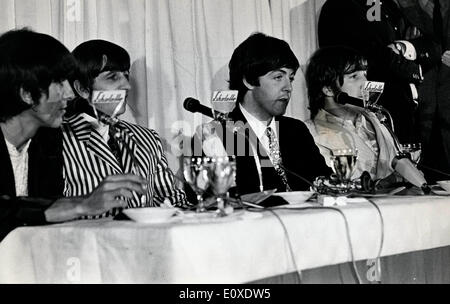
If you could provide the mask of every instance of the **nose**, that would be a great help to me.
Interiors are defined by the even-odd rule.
[[[131,89],[130,80],[129,82],[129,77],[127,76],[123,73],[122,72],[121,83],[120,89],[129,90]]]
[[[63,100],[70,100],[74,98],[75,96],[75,95],[70,84],[69,84],[68,80],[64,80],[62,83],[63,87]]]
[[[289,92],[292,92],[292,84],[291,79],[288,78],[285,80],[284,91],[291,93]]]

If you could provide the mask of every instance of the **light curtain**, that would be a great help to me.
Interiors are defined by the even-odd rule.
[[[91,39],[105,39],[121,45],[129,51],[132,61],[131,75],[132,87],[127,113],[121,118],[155,129],[161,135],[172,169],[177,169],[182,139],[189,137],[204,118],[199,114],[193,114],[183,110],[182,103],[186,97],[194,97],[209,107],[212,90],[227,89],[228,70],[227,64],[235,47],[253,32],[258,31],[289,41],[302,66],[296,77],[292,99],[288,108],[287,115],[303,120],[308,117],[306,89],[303,72],[307,59],[317,47],[316,28],[317,13],[324,0],[0,0],[0,33],[13,28],[27,27],[52,35],[61,41],[71,50],[81,42]]]

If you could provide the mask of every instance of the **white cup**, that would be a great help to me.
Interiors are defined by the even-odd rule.
[[[126,215],[134,221],[141,223],[160,223],[169,221],[171,218],[177,211],[177,209],[173,208],[148,207],[147,207],[143,208],[133,208],[122,210]]]
[[[446,191],[450,193],[450,180],[445,180],[441,181],[437,181],[438,185]]]

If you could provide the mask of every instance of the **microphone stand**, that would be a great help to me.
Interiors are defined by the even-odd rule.
[[[403,152],[400,146],[400,142],[397,136],[395,135],[394,130],[393,120],[391,114],[387,109],[380,105],[371,104],[365,107],[365,108],[375,114],[382,115],[383,119],[380,119],[380,121],[386,128],[390,134],[392,136],[397,153],[392,165],[393,167],[397,167],[394,165],[404,158],[411,160],[408,153]],[[426,194],[430,193],[431,189],[429,185],[426,182],[420,186],[421,190]],[[388,118],[389,116],[389,123],[387,123]]]

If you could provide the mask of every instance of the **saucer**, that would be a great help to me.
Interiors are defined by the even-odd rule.
[[[445,196],[450,196],[450,192],[447,191],[442,188],[438,185],[435,185],[431,186],[431,192],[436,195]]]

